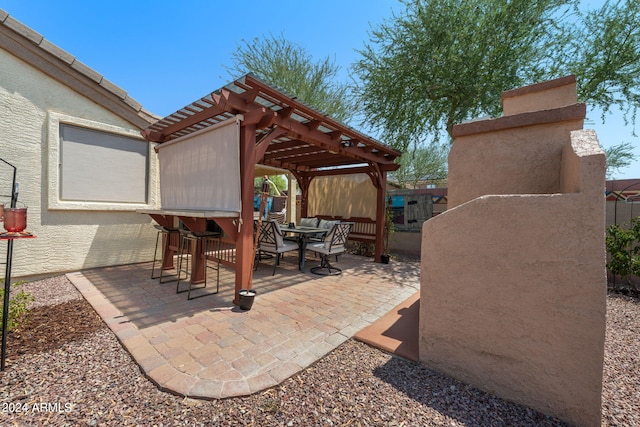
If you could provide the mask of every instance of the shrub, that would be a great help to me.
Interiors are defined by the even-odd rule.
[[[618,225],[611,225],[607,230],[606,242],[606,247],[609,257],[607,267],[611,273],[621,276],[634,291],[638,291],[631,281],[631,276],[640,276],[640,217],[634,217],[626,229]]]
[[[390,254],[389,243],[390,236],[394,233],[395,229],[392,207],[392,196],[388,195],[385,210],[384,226],[383,237],[383,248],[384,254],[388,255]]]
[[[362,242],[356,241],[353,249],[351,252],[352,254],[362,256],[368,257],[372,257],[374,254],[374,244],[372,243],[366,242]]]
[[[9,312],[7,324],[7,330],[10,331],[17,327],[23,318],[23,317],[28,311],[28,304],[35,299],[28,293],[23,290],[16,292],[11,292],[9,302]],[[2,313],[4,309],[4,280],[0,280],[0,313]],[[27,282],[24,281],[20,281],[14,283],[11,285],[14,289]],[[0,327],[2,327],[2,319],[0,314]]]

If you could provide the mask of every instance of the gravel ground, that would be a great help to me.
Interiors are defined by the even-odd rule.
[[[139,426],[332,426],[336,425],[375,426],[559,426],[564,424],[525,407],[500,399],[409,361],[395,357],[353,340],[348,341],[311,367],[274,388],[247,397],[208,401],[186,399],[160,391],[142,375],[136,365],[111,332],[63,275],[26,284],[22,287],[36,297],[28,324],[9,335],[7,369],[0,374],[0,425]],[[603,396],[603,426],[640,426],[640,304],[637,300],[612,294],[608,298],[608,315]]]

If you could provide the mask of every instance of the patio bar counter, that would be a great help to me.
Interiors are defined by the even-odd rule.
[[[161,226],[168,228],[175,228],[175,224],[174,220],[176,217],[191,231],[195,233],[206,231],[207,219],[214,220],[224,230],[225,234],[235,241],[237,236],[237,227],[236,220],[240,218],[240,213],[234,211],[212,210],[180,209],[157,209],[155,210],[138,210],[137,213],[148,214]],[[206,266],[204,261],[199,256],[194,256],[191,271],[191,280],[194,284],[203,282]],[[172,268],[174,251],[169,247],[168,242],[163,242],[163,263],[162,268]],[[197,246],[194,250],[194,254],[198,253],[203,249]]]

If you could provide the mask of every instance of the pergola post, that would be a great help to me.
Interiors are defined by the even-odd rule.
[[[242,123],[240,133],[240,153],[241,193],[241,224],[240,231],[237,236],[236,245],[236,265],[235,294],[234,303],[238,303],[238,294],[241,289],[251,289],[252,285],[253,238],[253,224],[254,220],[253,213],[254,178],[256,159],[256,128],[255,124],[251,124],[247,125]]]
[[[377,179],[373,180],[377,190],[376,199],[376,228],[375,230],[376,234],[374,252],[374,258],[375,262],[380,263],[381,261],[381,256],[384,251],[384,240],[386,208],[386,172],[380,169],[376,175]]]
[[[288,172],[287,174],[288,184],[287,200],[286,219],[288,223],[293,222],[297,222],[296,219],[297,215],[296,208],[296,182],[292,173]]]
[[[299,174],[294,174],[300,187],[301,193],[301,204],[300,208],[301,212],[301,218],[304,218],[308,216],[308,203],[309,189],[310,183],[313,177],[314,176],[304,175],[297,173]]]

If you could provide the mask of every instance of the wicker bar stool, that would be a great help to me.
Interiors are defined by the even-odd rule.
[[[176,274],[165,276],[166,270],[162,267],[165,265],[164,252],[164,245],[161,245],[160,242],[166,242],[170,249],[176,253],[179,252],[181,236],[180,237],[179,229],[173,228],[169,228],[158,225],[153,226],[158,230],[157,235],[151,274],[152,279],[160,278],[159,283],[165,283],[179,280],[180,270],[176,269]],[[159,260],[161,264],[160,269],[160,274],[156,276],[156,265]],[[159,258],[157,253],[159,245],[162,253]],[[170,277],[172,278],[166,281],[166,277]]]
[[[220,269],[220,261],[219,257],[220,241],[221,234],[217,232],[192,232],[188,230],[181,230],[181,244],[178,258],[179,260],[178,271],[183,271],[182,264],[185,259],[187,264],[185,271],[188,272],[188,267],[189,259],[191,255],[200,257],[205,266],[204,283],[194,287],[190,279],[188,289],[180,289],[180,282],[187,279],[187,275],[182,279],[179,275],[176,287],[176,293],[188,292],[187,299],[189,300],[209,295],[216,295],[219,291]],[[207,287],[207,269],[216,270],[216,291],[207,293],[192,297],[191,294],[193,290],[202,289]],[[216,253],[216,261],[215,266],[210,265],[208,262],[208,255]],[[199,253],[195,253],[198,247],[203,248]]]

